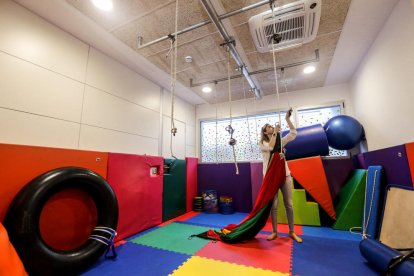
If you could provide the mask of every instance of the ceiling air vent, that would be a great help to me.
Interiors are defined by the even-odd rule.
[[[280,51],[289,48],[301,46],[302,44],[310,42],[316,38],[321,14],[321,0],[300,0],[293,3],[274,8],[274,17],[271,10],[262,13],[252,17],[248,21],[251,34],[255,45],[258,51],[261,53],[272,51],[272,44],[274,29],[279,38],[279,43],[275,43],[274,47],[275,51]]]

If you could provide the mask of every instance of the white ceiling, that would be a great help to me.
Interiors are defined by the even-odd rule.
[[[142,75],[168,90],[170,86],[170,75],[152,63],[112,35],[107,31],[64,0],[14,0],[23,6],[88,44],[112,57]],[[325,80],[325,85],[332,85],[349,82],[358,66],[384,24],[398,0],[352,0],[344,25]],[[178,83],[176,92],[179,97],[193,104],[199,104],[207,102],[186,85]]]

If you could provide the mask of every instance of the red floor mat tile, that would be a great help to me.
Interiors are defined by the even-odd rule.
[[[290,273],[291,262],[292,240],[288,237],[281,237],[273,241],[266,241],[266,235],[258,234],[255,239],[250,240],[243,243],[233,244],[228,244],[221,242],[210,242],[194,255],[247,266],[252,266],[258,268],[266,269],[279,272],[286,273]]]
[[[287,224],[278,224],[278,233],[283,233],[287,234],[289,233],[289,229]],[[266,231],[271,232],[273,231],[271,222],[269,219],[266,224],[262,230],[260,231]],[[294,229],[295,233],[299,235],[303,235],[303,229],[301,225],[294,225]]]

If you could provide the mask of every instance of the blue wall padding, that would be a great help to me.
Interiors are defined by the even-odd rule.
[[[371,239],[365,239],[360,242],[359,246],[361,254],[372,266],[382,273],[386,271],[393,257],[401,255],[399,252],[383,244],[378,241]],[[414,260],[407,260],[396,267],[392,275],[395,276],[402,276],[413,275],[414,269]]]
[[[197,180],[198,184],[197,189],[199,193],[208,190],[216,190],[219,198],[221,196],[229,196],[233,198],[233,207],[236,212],[244,212],[249,213],[252,209],[252,198],[251,175],[250,163],[238,163],[239,175],[236,174],[235,169],[235,165],[232,163],[223,163],[217,164],[198,164],[198,176]]]
[[[376,239],[378,235],[379,222],[381,217],[383,197],[383,188],[381,187],[382,179],[382,166],[369,166],[367,173],[367,178],[365,200],[365,219],[362,225],[366,227],[366,233],[371,239]]]
[[[285,146],[286,152],[286,160],[291,160],[301,158],[316,156],[325,156],[329,154],[329,149],[327,137],[322,125],[313,125],[309,126],[297,128],[298,134],[295,140],[291,141]],[[289,132],[285,131],[281,134],[284,136]]]

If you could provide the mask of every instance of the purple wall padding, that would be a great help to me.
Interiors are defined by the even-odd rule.
[[[367,169],[367,166],[366,166],[364,158],[363,153],[359,153],[361,154],[358,154],[354,156],[353,157],[354,165],[355,169]]]
[[[259,191],[263,181],[263,163],[261,162],[253,162],[250,164],[251,176],[252,198],[252,202],[253,206],[259,193]]]
[[[288,143],[285,148],[286,150],[286,160],[290,160],[309,157],[318,156],[318,155],[323,156],[329,155],[329,149],[327,137],[325,131],[320,123],[319,125],[315,125],[297,128],[298,133],[296,139]],[[284,136],[289,132],[285,131],[281,134]]]
[[[384,168],[384,177],[386,184],[395,184],[399,185],[412,187],[412,183],[408,161],[406,153],[405,145],[400,145],[398,146],[392,147],[369,152],[362,153],[366,166],[374,166],[379,165]]]
[[[327,179],[331,194],[333,200],[335,200],[341,189],[346,182],[353,171],[354,167],[352,159],[347,157],[348,158],[322,158],[322,162],[324,167],[325,174]]]
[[[229,196],[233,198],[233,207],[236,212],[250,212],[252,209],[252,199],[251,176],[250,163],[238,163],[239,171],[239,175],[236,175],[235,170],[235,165],[232,163],[222,163],[220,164],[198,164],[198,176],[197,180],[198,184],[197,189],[199,194],[207,190],[217,190],[218,197],[221,196]]]

